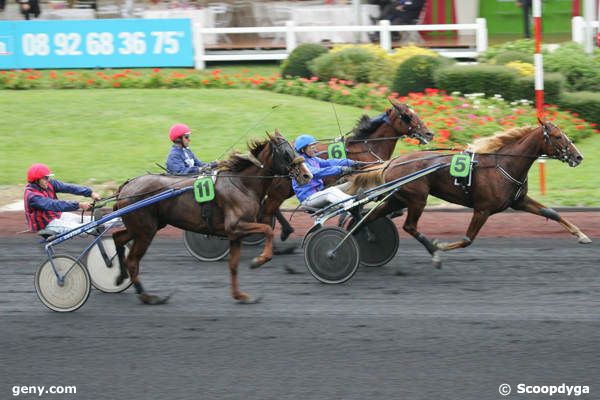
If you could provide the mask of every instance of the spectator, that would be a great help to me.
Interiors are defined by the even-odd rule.
[[[411,25],[417,23],[422,9],[425,3],[425,0],[396,0],[385,6],[382,15],[382,19],[387,19],[394,25]]]
[[[40,5],[39,4],[39,0],[17,0],[20,6],[20,10],[26,20],[29,20],[32,14],[34,18],[38,18],[41,13]]]
[[[524,37],[527,38],[531,38],[530,21],[530,16],[532,4],[532,0],[517,0],[516,3],[518,7],[522,8],[523,13],[524,29]]]

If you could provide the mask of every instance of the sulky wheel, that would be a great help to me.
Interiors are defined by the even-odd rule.
[[[184,244],[189,253],[198,260],[207,262],[223,260],[229,253],[229,240],[226,238],[222,238],[188,231],[184,231]]]
[[[53,269],[50,259],[43,262],[38,269],[35,275],[35,288],[38,296],[44,305],[54,311],[61,312],[66,312],[75,311],[85,303],[90,293],[91,285],[89,273],[86,268],[72,257],[65,255],[56,255],[52,257],[52,261],[59,275],[64,280],[60,282]]]
[[[102,292],[109,293],[118,293],[123,291],[130,287],[132,283],[129,278],[125,279],[120,285],[116,285],[116,280],[120,273],[120,263],[116,252],[116,248],[113,239],[109,237],[105,237],[96,243],[89,251],[86,258],[86,265],[91,279],[92,285]],[[129,246],[125,246],[125,257],[129,252]]]
[[[386,216],[370,222],[364,226],[355,231],[353,235],[357,242],[360,250],[360,261],[362,265],[370,267],[378,267],[386,264],[393,259],[397,252],[399,245],[399,237],[397,229],[393,221]],[[351,220],[348,226],[349,231],[354,225],[355,221]]]
[[[324,283],[334,284],[346,282],[355,274],[358,268],[360,259],[359,248],[354,238],[350,236],[339,246],[335,252],[332,252],[342,241],[348,232],[338,227],[326,227],[311,234],[306,241],[304,249],[304,254],[305,262],[310,273],[318,280]]]

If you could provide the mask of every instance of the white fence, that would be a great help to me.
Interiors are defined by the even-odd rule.
[[[380,21],[378,25],[326,26],[296,26],[293,21],[287,21],[285,26],[257,27],[205,28],[196,23],[193,28],[194,33],[195,65],[196,69],[204,69],[207,61],[241,61],[264,60],[284,60],[298,44],[297,34],[307,32],[353,32],[357,34],[368,32],[379,32],[380,46],[388,52],[392,50],[392,32],[443,31],[474,31],[476,42],[475,49],[462,51],[438,51],[442,55],[457,58],[476,58],[478,54],[486,50],[488,43],[488,37],[486,19],[478,18],[474,24],[440,24],[418,25],[392,25],[386,20]],[[228,34],[252,34],[255,33],[279,33],[285,35],[286,50],[270,51],[254,51],[250,53],[238,52],[212,52],[207,54],[204,43],[203,35]]]
[[[577,43],[584,45],[586,44],[586,35],[588,34],[587,30],[588,28],[586,22],[584,18],[580,16],[572,18],[572,40]],[[597,32],[600,26],[599,21],[590,21],[589,29],[591,29],[590,36],[595,32]],[[593,40],[593,37],[590,39]]]

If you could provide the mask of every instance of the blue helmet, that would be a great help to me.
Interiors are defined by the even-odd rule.
[[[294,146],[296,151],[300,152],[303,148],[309,145],[316,143],[317,141],[313,136],[305,134],[302,134],[296,138]]]

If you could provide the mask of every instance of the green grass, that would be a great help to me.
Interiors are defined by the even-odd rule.
[[[229,147],[244,149],[247,139],[264,137],[265,129],[271,132],[277,127],[291,140],[301,133],[310,133],[322,138],[339,135],[337,123],[330,104],[310,99],[254,90],[143,89],[65,90],[0,91],[2,127],[0,131],[0,185],[24,185],[26,167],[35,162],[46,162],[61,180],[79,183],[94,184],[108,182],[121,182],[128,178],[150,171],[159,171],[154,162],[163,164],[170,147],[167,132],[172,123],[181,122],[189,124],[193,131],[191,148],[203,160],[208,161],[222,157]],[[547,196],[539,195],[538,167],[535,163],[530,174],[530,193],[534,198],[549,206],[568,205],[599,206],[600,199],[600,134],[582,141],[577,145],[586,158],[580,167],[573,168],[554,160],[546,162]],[[336,109],[344,132],[351,129],[363,110],[358,108],[336,105]],[[272,112],[271,107],[281,105]]]

